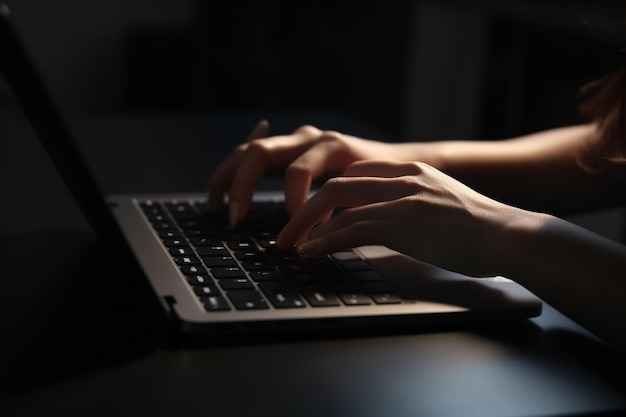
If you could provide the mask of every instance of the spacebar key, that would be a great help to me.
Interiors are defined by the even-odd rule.
[[[261,283],[259,286],[263,292],[274,306],[277,308],[301,308],[307,305],[297,290],[288,284],[280,283]]]

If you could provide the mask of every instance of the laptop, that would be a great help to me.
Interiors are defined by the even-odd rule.
[[[522,319],[539,315],[543,304],[538,298],[518,284],[502,277],[476,279],[447,271],[405,256],[381,246],[361,247],[314,259],[301,259],[294,253],[278,249],[274,241],[286,219],[281,192],[259,192],[255,196],[252,212],[242,224],[234,228],[229,225],[226,214],[208,211],[205,193],[191,194],[143,194],[103,196],[61,116],[48,95],[12,24],[8,7],[0,4],[0,66],[3,74],[81,210],[93,228],[107,245],[116,245],[131,254],[141,268],[162,308],[174,327],[184,334],[206,334],[298,330],[318,328],[327,329],[422,326],[453,323],[458,324],[482,321]]]

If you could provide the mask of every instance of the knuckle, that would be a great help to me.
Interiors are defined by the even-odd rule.
[[[346,178],[344,177],[334,177],[330,179],[324,184],[324,188],[330,189],[333,190],[342,186],[346,182]]]
[[[426,186],[422,183],[422,179],[418,176],[410,175],[396,178],[397,184],[397,190],[400,194],[409,199],[408,201],[411,202],[410,198],[418,196],[422,194],[426,191]]]
[[[234,149],[234,153],[237,154],[241,154],[245,152],[248,147],[249,144],[247,143],[242,143],[244,144],[240,144]]]
[[[297,128],[294,132],[294,133],[298,134],[302,134],[313,135],[317,134],[321,131],[314,126],[310,125],[306,124],[308,125],[303,125]]]
[[[327,130],[322,132],[320,136],[320,140],[323,141],[342,143],[343,141],[343,136],[340,132],[329,130]]]
[[[403,168],[406,172],[411,174],[412,175],[419,175],[423,173],[424,172],[425,164],[421,162],[415,161],[410,161],[412,162],[407,162],[403,163]]]
[[[271,149],[268,141],[263,139],[256,139],[246,144],[245,151],[256,155],[265,156],[269,154]]]
[[[422,189],[421,179],[416,175],[406,175],[404,176],[398,177],[395,179],[398,183],[409,191]]]
[[[289,177],[294,176],[310,176],[311,174],[311,168],[304,164],[296,163],[291,163],[285,170],[285,175]]]

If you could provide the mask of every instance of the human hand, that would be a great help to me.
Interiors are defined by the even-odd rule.
[[[295,213],[278,238],[278,245],[284,249],[296,247],[301,256],[311,257],[365,245],[382,245],[420,260],[454,271],[474,276],[485,276],[497,274],[499,269],[497,251],[500,234],[505,232],[508,224],[522,215],[523,211],[489,199],[434,168],[422,163],[396,163],[373,161],[365,161],[352,164],[342,177],[331,179]],[[336,207],[350,207],[326,222]]]
[[[222,210],[224,203],[224,196],[228,193],[230,222],[234,225],[243,219],[249,210],[255,185],[264,174],[273,172],[284,173],[285,181],[285,201],[287,212],[291,215],[306,201],[313,180],[328,172],[341,173],[356,160],[383,159],[394,160],[400,158],[399,154],[390,144],[362,139],[332,131],[323,131],[312,126],[303,126],[295,130],[292,134],[268,137],[269,125],[264,119],[255,128],[246,142],[238,146],[234,151],[216,170],[209,179],[209,193],[210,205],[213,210]]]

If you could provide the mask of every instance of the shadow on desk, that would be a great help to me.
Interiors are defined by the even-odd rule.
[[[51,379],[62,379],[134,359],[147,354],[157,346],[161,325],[154,299],[132,265],[123,264],[115,253],[102,247],[93,234],[83,232],[50,231],[1,235],[0,250],[3,272],[0,284],[0,327],[3,341],[0,345],[0,374],[4,375],[1,388],[5,393],[44,384]]]

